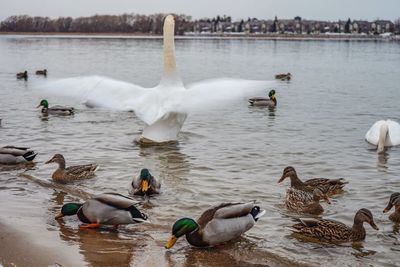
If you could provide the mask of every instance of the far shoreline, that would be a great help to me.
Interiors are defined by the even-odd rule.
[[[312,34],[236,34],[198,34],[188,33],[184,35],[176,35],[175,39],[203,39],[210,40],[214,39],[219,40],[223,39],[230,40],[276,40],[299,41],[313,41],[318,40],[325,41],[329,40],[340,41],[393,41],[400,40],[400,36],[385,37],[378,35],[332,34],[320,34],[316,35]],[[60,38],[113,38],[132,39],[162,39],[163,35],[157,35],[141,33],[119,33],[113,32],[95,33],[73,32],[63,32],[65,33],[57,32],[0,32],[0,36],[33,36],[51,38],[51,37]]]

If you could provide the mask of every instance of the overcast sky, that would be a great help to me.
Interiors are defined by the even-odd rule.
[[[163,13],[176,13],[190,15],[194,18],[211,17],[224,14],[232,16],[234,20],[245,19],[248,17],[255,17],[261,19],[271,19],[276,15],[280,18],[293,18],[296,16],[300,16],[305,19],[334,20],[351,18],[352,19],[360,19],[373,20],[378,18],[394,20],[400,17],[400,0],[196,0],[99,0],[0,0],[0,20],[4,20],[7,16],[26,14],[34,16],[47,16],[51,17],[68,16],[76,17],[81,16],[88,16],[96,14],[111,14],[134,13],[144,14]]]

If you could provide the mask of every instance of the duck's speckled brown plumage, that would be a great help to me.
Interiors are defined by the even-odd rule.
[[[58,163],[59,166],[57,170],[53,173],[52,178],[55,182],[66,183],[71,182],[76,180],[85,179],[92,177],[98,168],[98,164],[91,164],[81,165],[66,167],[64,157],[60,154],[55,154],[53,158],[46,162],[46,164],[53,162]]]
[[[394,205],[395,209],[395,210],[389,217],[390,220],[396,223],[400,223],[400,193],[396,192],[397,193],[393,193],[390,197],[389,202],[387,206],[383,211],[385,213],[389,211]]]
[[[294,168],[289,166],[284,169],[282,176],[279,181],[280,184],[285,178],[290,177],[291,183],[291,187],[308,192],[313,192],[314,189],[318,187],[321,191],[325,193],[329,196],[339,193],[343,190],[344,185],[349,183],[342,178],[335,179],[321,178],[315,178],[304,181],[304,182],[299,179],[296,172]]]
[[[368,222],[374,229],[378,230],[378,227],[374,223],[372,214],[369,210],[365,209],[360,209],[356,214],[354,218],[354,223],[352,227],[349,227],[344,224],[340,222],[329,220],[307,219],[302,219],[301,222],[292,226],[292,230],[305,236],[315,238],[323,241],[334,242],[339,242],[360,241],[365,239],[366,233],[363,223]]]
[[[287,189],[285,204],[288,210],[296,212],[317,215],[322,214],[324,210],[320,203],[320,199],[323,198],[329,203],[330,203],[328,198],[318,188],[314,189],[313,193],[307,192],[293,188]]]

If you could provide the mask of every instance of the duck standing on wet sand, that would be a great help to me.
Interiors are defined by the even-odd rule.
[[[44,99],[45,100],[41,100],[40,104],[36,108],[43,107],[41,111],[43,114],[60,115],[73,115],[74,113],[74,109],[73,107],[69,107],[57,105],[55,106],[49,107],[48,101]]]
[[[155,194],[159,194],[161,185],[157,179],[153,176],[150,173],[148,169],[144,168],[145,169],[142,169],[139,176],[134,178],[132,182],[131,183],[131,189],[130,191],[133,195],[148,196]]]
[[[5,146],[1,148],[0,149],[0,164],[17,164],[31,162],[36,157],[37,153],[36,153],[32,150],[26,147]]]
[[[27,80],[28,76],[28,72],[26,70],[23,72],[17,73],[16,75],[17,79],[23,79]]]
[[[277,101],[275,95],[276,94],[275,90],[271,90],[268,95],[269,95],[269,98],[263,97],[257,97],[251,98],[248,100],[251,106],[261,106],[274,107],[277,105]]]
[[[363,223],[366,222],[370,224],[375,230],[379,230],[379,229],[374,222],[372,213],[367,209],[364,208],[359,210],[356,214],[354,218],[354,223],[352,227],[349,227],[344,224],[340,222],[330,220],[318,219],[300,219],[300,223],[294,225],[290,228],[293,232],[301,234],[305,236],[318,239],[322,241],[335,242],[341,242],[360,241],[364,240],[366,236],[366,232]]]
[[[209,209],[204,212],[197,221],[189,218],[182,218],[175,222],[172,228],[172,235],[164,247],[168,249],[174,245],[179,237],[186,235],[186,239],[192,246],[199,247],[212,247],[229,241],[237,238],[242,234],[251,229],[259,218],[266,212],[252,202],[248,203],[226,203]]]
[[[291,183],[291,187],[300,190],[311,192],[317,187],[323,192],[329,196],[340,193],[343,189],[344,185],[349,183],[342,178],[335,179],[321,178],[315,178],[304,181],[304,182],[299,179],[296,172],[294,168],[288,165],[283,171],[283,173],[278,183],[280,183],[286,179],[284,178],[290,177]]]
[[[275,79],[278,79],[283,81],[285,80],[289,81],[291,78],[291,73],[285,73],[287,74],[283,73],[280,73],[282,74],[277,74],[275,75]]]
[[[117,193],[102,193],[91,198],[82,204],[80,203],[68,203],[63,205],[60,213],[54,217],[55,219],[59,219],[65,216],[71,216],[76,214],[81,222],[86,223],[80,228],[97,228],[103,225],[113,225],[115,228],[119,225],[140,223],[147,220],[147,215],[139,211],[135,206],[136,202],[130,198]]]
[[[293,188],[289,188],[286,193],[286,199],[285,204],[288,210],[300,213],[312,214],[313,215],[318,215],[322,214],[324,210],[320,203],[320,200],[323,199],[330,205],[330,199],[318,188],[314,189],[313,193],[307,192]]]
[[[52,178],[55,182],[66,183],[78,180],[90,178],[94,175],[98,168],[98,164],[91,164],[72,166],[66,168],[66,164],[63,155],[59,154],[55,154],[50,160],[45,163],[46,164],[52,163],[54,162],[58,164],[58,169],[52,174]]]
[[[394,205],[395,209],[395,210],[389,217],[390,220],[396,223],[400,223],[400,193],[396,192],[391,195],[390,198],[389,202],[387,206],[383,211],[383,213],[387,213]]]
[[[47,69],[42,69],[44,70],[37,70],[35,74],[38,75],[48,76],[47,75]]]

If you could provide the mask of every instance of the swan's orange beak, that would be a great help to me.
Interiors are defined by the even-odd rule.
[[[177,236],[176,238],[173,234],[166,243],[165,246],[166,249],[170,249],[175,244],[177,240]]]

